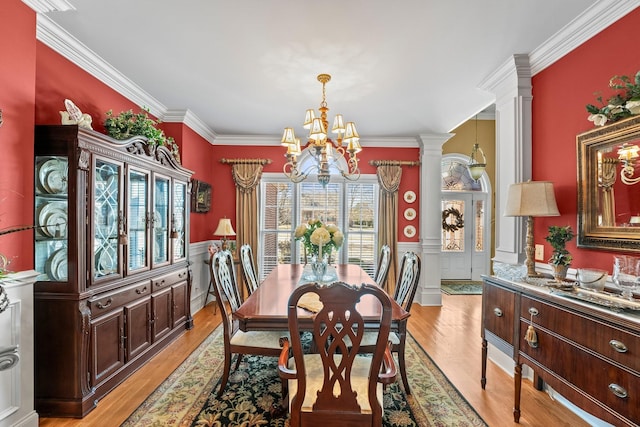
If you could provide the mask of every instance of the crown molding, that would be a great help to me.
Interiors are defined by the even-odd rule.
[[[149,109],[150,113],[157,117],[162,117],[167,109],[164,105],[150,95],[92,51],[65,30],[43,14],[37,14],[37,21],[36,38],[114,90],[138,105]]]
[[[173,123],[183,123],[203,138],[213,145],[218,137],[199,117],[187,109],[188,110],[167,110],[161,118],[162,122]]]
[[[43,13],[57,11],[61,11],[76,10],[72,4],[66,0],[22,0],[23,4],[24,3],[37,13]]]
[[[532,75],[536,74],[552,64],[633,10],[640,6],[640,0],[603,0],[598,1],[555,34],[541,45],[534,49],[529,55]]]

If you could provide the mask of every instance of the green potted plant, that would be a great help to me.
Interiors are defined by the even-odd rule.
[[[161,122],[151,119],[148,115],[148,109],[143,108],[140,112],[134,114],[133,110],[123,111],[116,115],[110,109],[106,114],[106,118],[104,125],[108,135],[115,139],[123,140],[137,136],[143,136],[147,139],[149,146],[164,146],[169,149],[177,161],[180,162],[178,147],[173,138],[166,136],[162,130],[155,127]]]
[[[544,239],[550,243],[553,249],[552,255],[549,261],[554,270],[554,278],[559,279],[564,279],[566,276],[568,268],[572,260],[572,257],[566,248],[566,243],[573,239],[574,235],[572,227],[568,225],[566,226],[550,226],[548,230],[548,236]]]

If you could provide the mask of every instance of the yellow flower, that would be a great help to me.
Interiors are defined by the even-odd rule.
[[[331,241],[331,236],[328,230],[323,227],[319,227],[311,233],[310,239],[311,243],[319,246],[323,246]]]
[[[326,226],[327,230],[332,234],[339,230],[338,227],[332,224]]]
[[[307,230],[307,226],[303,224],[299,226],[295,229],[294,236],[296,239],[301,238],[305,234]]]
[[[341,247],[343,243],[344,239],[344,236],[342,232],[336,228],[336,230],[332,235],[332,239],[336,247],[337,248]]]

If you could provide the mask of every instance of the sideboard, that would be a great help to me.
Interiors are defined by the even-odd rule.
[[[543,381],[572,403],[596,417],[615,425],[636,426],[640,424],[640,311],[626,309],[614,311],[610,308],[562,295],[548,287],[522,282],[516,282],[491,276],[484,276],[482,316],[482,372],[481,385],[484,390],[487,381],[486,374],[487,352],[488,342],[509,356],[515,361],[514,378],[514,421],[518,423],[520,416],[520,397],[523,364],[532,368],[535,374],[534,383],[540,389]]]

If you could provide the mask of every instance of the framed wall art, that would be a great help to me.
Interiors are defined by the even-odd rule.
[[[205,182],[194,179],[192,179],[191,204],[191,211],[199,213],[205,213],[210,210],[211,202],[211,194],[212,192],[211,185]]]

